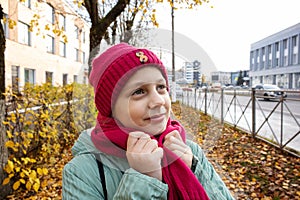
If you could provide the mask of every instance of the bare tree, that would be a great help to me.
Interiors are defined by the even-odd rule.
[[[117,17],[122,13],[128,4],[129,4],[130,0],[118,0],[116,4],[114,5],[110,11],[101,18],[99,15],[99,4],[98,0],[84,0],[84,5],[88,12],[90,16],[91,24],[92,24],[90,30],[90,47],[89,68],[89,73],[91,70],[91,66],[90,64],[92,59],[98,52],[98,48],[102,40],[106,34],[108,28],[112,23],[116,21]]]

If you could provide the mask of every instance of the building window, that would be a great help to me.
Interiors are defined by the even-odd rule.
[[[259,59],[259,49],[257,49],[256,52],[256,59],[255,70],[256,70],[260,69],[258,67],[260,62]]]
[[[279,65],[279,42],[276,42],[275,45],[276,58],[275,59],[275,67],[278,67]]]
[[[46,6],[45,11],[45,16],[48,22],[50,22],[52,24],[56,23],[55,22],[55,14],[54,9],[50,4],[46,3],[45,6]]]
[[[288,41],[289,40],[285,39],[283,41],[284,54],[283,61],[283,66],[288,66]]]
[[[18,24],[18,42],[22,44],[25,44],[29,46],[31,45],[31,34],[29,30],[29,25],[28,25],[24,23],[19,21]]]
[[[30,8],[31,8],[31,0],[24,0],[19,2],[22,2],[20,3],[27,7]]]
[[[300,73],[295,73],[295,81],[294,85],[295,83],[295,88],[298,88],[299,90],[300,86]]]
[[[60,45],[59,50],[60,52],[60,56],[65,57],[66,57],[66,43],[65,43],[62,41],[60,41]]]
[[[262,57],[261,69],[264,69],[265,63],[265,58],[266,60],[265,55],[265,49],[263,46],[262,51],[262,55],[261,53]]]
[[[82,52],[82,63],[85,64],[86,62],[86,56],[85,52]]]
[[[33,69],[24,69],[24,77],[25,83],[27,83],[34,84],[35,82],[35,70]]]
[[[292,58],[292,64],[294,65],[298,64],[298,36],[296,35],[297,36],[293,36],[292,39],[292,52],[293,50],[292,55],[293,55]]]
[[[5,37],[8,38],[9,37],[9,33],[8,20],[9,20],[8,15],[4,13],[4,17],[2,21],[1,19],[1,23],[4,30]]]
[[[86,35],[85,37],[85,31],[82,31],[82,43],[85,43],[86,37],[85,39]]]
[[[268,47],[268,67],[271,67],[272,65],[272,48],[270,44]]]
[[[46,50],[49,54],[50,53],[54,54],[55,44],[54,39],[55,38],[49,35],[47,35],[46,38]]]
[[[62,30],[66,31],[66,19],[64,15],[60,14],[59,15],[59,25]]]
[[[46,71],[45,73],[46,83],[50,83],[52,86],[53,82],[53,72]]]
[[[78,39],[79,39],[80,32],[79,27],[78,28],[75,24],[75,38]]]
[[[284,49],[287,49],[288,47],[288,40],[286,39],[283,40],[283,45]]]
[[[63,86],[67,85],[68,81],[68,74],[63,74]]]
[[[11,68],[12,80],[12,91],[15,93],[19,93],[19,77],[20,79],[19,74],[19,66],[14,66],[14,64]]]
[[[75,61],[79,62],[80,60],[79,53],[79,49],[75,48]]]
[[[76,75],[73,76],[73,81],[74,83],[78,83],[78,76]]]

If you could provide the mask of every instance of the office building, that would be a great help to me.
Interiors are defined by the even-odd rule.
[[[300,89],[300,58],[299,54],[300,50],[300,43],[299,39],[300,35],[300,22],[299,24],[294,25],[261,40],[252,44],[251,43],[250,60],[250,73],[249,71],[250,83],[253,85],[259,83],[263,83],[274,84],[282,88],[287,89]]]

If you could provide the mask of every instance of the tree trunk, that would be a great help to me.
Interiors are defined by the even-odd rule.
[[[117,4],[108,12],[104,18],[100,19],[99,15],[98,14],[98,1],[96,0],[85,0],[84,5],[89,13],[92,24],[90,31],[90,52],[88,64],[89,64],[89,75],[92,68],[91,63],[92,59],[97,55],[99,50],[100,44],[102,40],[105,35],[108,28],[125,9],[128,4],[129,4],[130,0],[118,0]]]
[[[3,93],[5,92],[5,60],[4,56],[6,39],[5,40],[5,35],[3,27],[1,22],[0,27],[0,99],[4,99],[4,97]],[[0,20],[2,20],[4,16],[3,9],[0,3]]]
[[[3,169],[7,163],[8,157],[8,151],[6,146],[5,145],[7,140],[5,127],[2,123],[5,119],[5,97],[3,94],[5,91],[5,57],[4,59],[5,45],[6,41],[5,40],[5,35],[4,30],[1,23],[0,24],[0,192],[0,199],[4,199],[11,191],[11,187],[9,184],[2,187],[2,183],[5,177],[4,176],[4,171]],[[0,20],[4,19],[3,18],[3,10],[1,4],[0,5]]]

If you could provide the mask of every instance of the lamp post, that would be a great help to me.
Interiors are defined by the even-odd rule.
[[[174,39],[174,0],[172,0],[171,11],[172,27],[172,92],[171,90],[172,98],[171,97],[172,101],[172,102],[176,102],[176,90],[175,73],[175,60]]]

